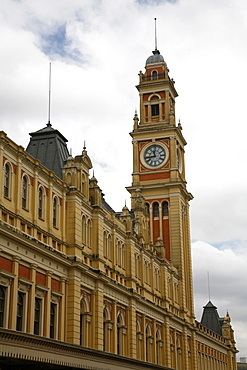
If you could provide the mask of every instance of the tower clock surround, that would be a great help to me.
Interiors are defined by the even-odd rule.
[[[142,149],[140,155],[140,159],[142,163],[146,168],[151,169],[158,169],[163,166],[165,165],[169,158],[169,151],[166,145],[163,143],[159,141],[152,141],[152,142],[145,145]]]

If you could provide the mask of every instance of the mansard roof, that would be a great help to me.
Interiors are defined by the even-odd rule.
[[[69,152],[67,146],[67,139],[57,130],[53,128],[49,121],[45,127],[35,132],[30,133],[31,138],[26,150],[26,151],[36,159],[37,159],[46,167],[50,170],[54,172],[58,177],[62,178],[62,169],[64,165],[64,161],[68,158]]]
[[[222,327],[223,319],[219,317],[217,309],[217,307],[213,305],[211,301],[210,301],[202,308],[204,308],[201,320],[201,324],[212,330],[217,333],[217,334],[222,335]]]

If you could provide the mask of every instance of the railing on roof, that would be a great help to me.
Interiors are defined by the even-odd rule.
[[[165,71],[164,73],[158,74],[154,76],[150,75],[147,76],[143,75],[141,77],[142,81],[155,81],[160,79],[164,79],[165,77]]]

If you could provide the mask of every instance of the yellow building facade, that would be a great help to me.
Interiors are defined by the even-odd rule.
[[[32,134],[27,150],[12,141],[4,132],[0,132],[0,349],[0,369],[13,369],[20,363],[24,362],[45,368],[47,363],[55,368],[67,368],[117,369],[134,368],[196,370],[236,370],[236,348],[229,316],[218,320],[216,308],[210,302],[204,309],[204,320],[201,324],[195,320],[193,294],[190,234],[189,201],[193,198],[186,187],[184,148],[186,144],[180,123],[175,122],[175,101],[177,93],[164,60],[157,48],[146,62],[145,72],[139,74],[140,115],[135,114],[131,135],[133,144],[133,162],[132,185],[127,188],[131,197],[131,210],[124,206],[121,212],[116,212],[106,203],[96,178],[89,173],[93,166],[85,146],[80,156],[73,157],[68,153],[65,137],[48,123],[46,127]],[[212,314],[220,328],[215,330],[208,319]]]

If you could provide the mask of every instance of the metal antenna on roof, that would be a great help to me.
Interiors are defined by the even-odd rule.
[[[48,107],[48,121],[47,126],[51,126],[50,120],[51,108],[51,61],[49,64],[49,92]]]
[[[156,18],[154,18],[155,24],[155,50],[157,50],[157,36],[156,23]]]
[[[210,300],[210,286],[209,275],[209,271],[207,271],[208,279],[208,288],[209,302]]]

